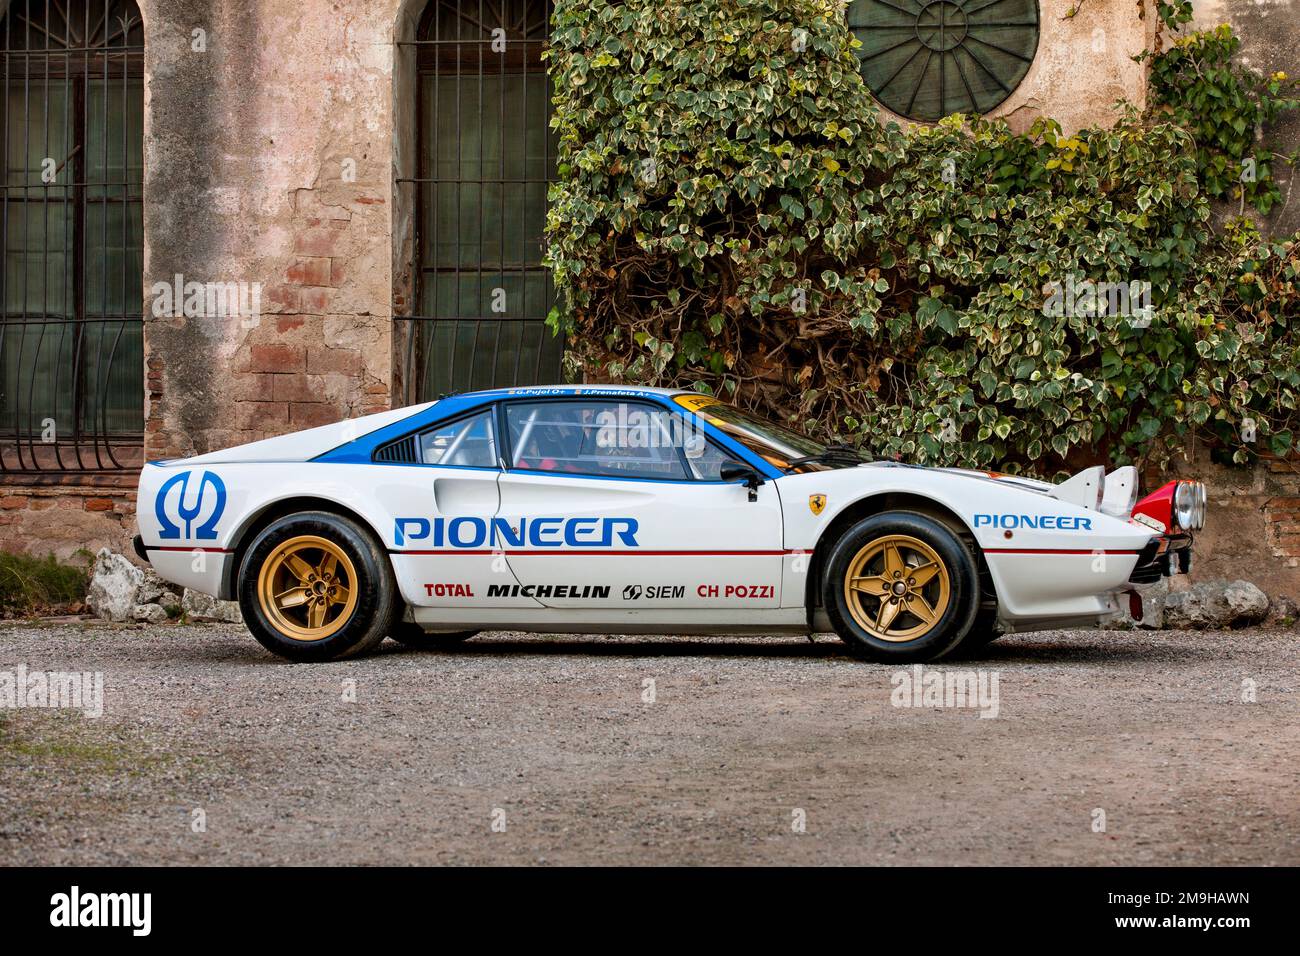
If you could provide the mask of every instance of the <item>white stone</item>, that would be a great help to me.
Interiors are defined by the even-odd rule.
[[[134,611],[138,603],[137,593],[144,580],[144,572],[122,555],[105,548],[97,553],[92,576],[87,595],[87,605],[90,611],[101,619],[118,622],[132,620]]]
[[[167,612],[161,605],[154,603],[138,604],[134,609],[133,616],[135,620],[151,624],[163,624],[168,622],[169,618]]]
[[[158,604],[163,606],[174,605],[179,605],[180,600],[177,587],[161,578],[152,568],[144,568],[143,573],[143,579],[137,592],[136,599],[139,604]]]
[[[1295,624],[1300,618],[1300,604],[1286,595],[1278,595],[1270,603],[1268,620],[1272,623],[1286,625]]]
[[[184,590],[181,602],[181,608],[188,619],[195,620],[223,621],[234,623],[242,623],[243,619],[237,602],[219,600],[209,595],[188,588]]]
[[[1230,582],[1219,581],[1200,583],[1185,591],[1169,595],[1165,606],[1164,623],[1167,628],[1212,628],[1241,627],[1259,623],[1267,616],[1269,605],[1267,596],[1257,586],[1241,580]]]
[[[1252,583],[1242,580],[1238,580],[1228,584],[1221,595],[1230,616],[1230,625],[1237,626],[1259,623],[1267,617],[1269,609],[1269,599],[1263,591]]]

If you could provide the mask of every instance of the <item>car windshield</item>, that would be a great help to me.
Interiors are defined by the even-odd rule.
[[[775,467],[790,472],[821,470],[855,464],[858,459],[856,455],[837,446],[829,446],[787,427],[773,423],[753,413],[722,402],[710,396],[694,394],[676,396],[677,404],[706,418],[710,424],[755,453]]]

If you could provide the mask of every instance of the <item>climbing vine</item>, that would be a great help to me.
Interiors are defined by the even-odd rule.
[[[1300,372],[1299,252],[1294,240],[1266,241],[1244,224],[1217,236],[1210,228],[1210,198],[1227,186],[1207,180],[1197,130],[1170,109],[1145,118],[1129,109],[1113,127],[1066,134],[1046,118],[1021,135],[1000,122],[959,117],[905,130],[881,120],[862,82],[839,0],[713,0],[709,2],[558,0],[550,48],[560,163],[547,221],[548,253],[560,300],[550,322],[568,338],[571,373],[588,379],[690,387],[715,392],[808,430],[852,439],[874,454],[927,463],[986,465],[1045,473],[1097,460],[1160,460],[1194,431],[1213,437],[1241,461],[1263,447],[1282,454],[1291,449]]]
[[[1233,62],[1241,42],[1226,23],[1212,30],[1194,33],[1176,40],[1170,49],[1149,58],[1151,91],[1154,102],[1175,121],[1189,129],[1195,139],[1198,171],[1209,197],[1238,201],[1242,209],[1247,203],[1264,215],[1283,197],[1272,172],[1275,162],[1296,163],[1296,154],[1282,155],[1269,148],[1257,135],[1286,113],[1300,107],[1296,83],[1283,71],[1261,76]]]

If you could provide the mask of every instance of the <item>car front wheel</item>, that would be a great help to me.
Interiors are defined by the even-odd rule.
[[[952,651],[970,631],[979,607],[979,586],[975,562],[966,545],[944,525],[922,514],[896,511],[869,516],[852,526],[832,547],[823,581],[823,602],[835,631],[854,652],[880,662],[912,662],[934,660]]]
[[[348,518],[325,512],[303,512],[279,518],[258,534],[243,556],[239,570],[238,595],[243,617],[254,637],[268,650],[294,661],[328,661],[359,654],[373,649],[388,634],[402,605],[396,598],[396,587],[388,557],[373,536]]]

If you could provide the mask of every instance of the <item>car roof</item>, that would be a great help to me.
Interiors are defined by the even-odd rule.
[[[473,398],[582,396],[587,395],[656,396],[666,397],[683,394],[692,394],[690,390],[644,386],[632,386],[612,384],[571,384],[567,385],[544,385],[512,387],[461,393],[457,393],[454,397],[462,399]]]

